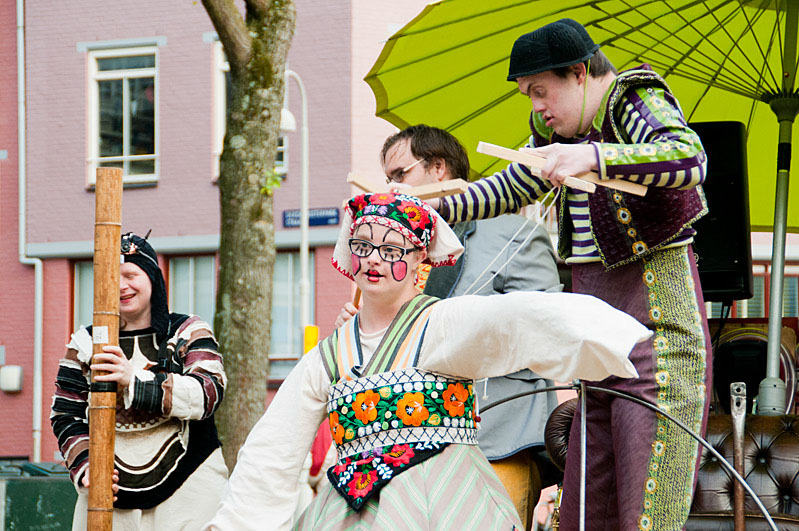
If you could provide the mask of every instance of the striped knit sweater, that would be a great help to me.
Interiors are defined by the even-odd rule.
[[[525,147],[540,147],[552,142],[591,143],[596,148],[598,173],[601,179],[621,179],[649,186],[684,190],[696,187],[704,181],[706,165],[704,153],[698,137],[687,125],[677,102],[672,95],[659,85],[635,87],[625,92],[614,107],[615,123],[620,125],[622,135],[628,143],[602,143],[601,132],[604,120],[604,103],[594,121],[587,137],[571,140],[557,137],[552,129],[547,128],[540,114],[534,114],[531,122],[534,132]],[[491,218],[505,213],[516,212],[546,194],[553,187],[549,181],[532,175],[528,166],[512,163],[504,170],[471,184],[467,193],[442,199],[440,213],[450,223],[475,219]],[[588,193],[565,187],[567,214],[572,222],[570,251],[565,257],[568,263],[591,262],[600,261],[600,255],[591,234]],[[692,241],[694,230],[686,227],[667,247],[684,245]]]
[[[145,508],[142,504],[153,506],[169,496],[219,444],[213,422],[213,415],[221,402],[226,382],[221,356],[209,325],[197,317],[171,314],[170,321],[180,325],[166,342],[165,353],[179,372],[166,372],[158,370],[159,345],[152,329],[120,333],[120,346],[134,367],[134,380],[128,388],[120,390],[117,401],[115,465],[120,471],[120,500],[115,506]],[[61,452],[65,459],[73,481],[77,488],[88,466],[89,430],[87,414],[90,379],[89,366],[92,346],[90,332],[81,327],[72,337],[65,356],[60,362],[50,418]],[[151,448],[147,463],[131,462],[139,459],[143,448]],[[126,492],[126,486],[136,485],[136,493]],[[138,469],[147,464],[148,472],[143,474]],[[134,448],[137,452],[126,452],[126,448]]]

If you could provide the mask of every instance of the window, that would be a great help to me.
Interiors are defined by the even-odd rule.
[[[93,261],[81,261],[74,264],[73,323],[73,331],[78,330],[82,326],[88,326],[92,324],[93,320]]]
[[[280,373],[280,367],[288,371],[295,362],[287,360],[298,359],[303,351],[303,331],[300,324],[300,269],[299,252],[278,252],[275,260],[272,289],[272,317],[270,357],[274,361],[272,373]],[[198,315],[213,327],[216,292],[216,258],[212,255],[205,256],[175,257],[169,258],[168,301],[170,312]],[[92,324],[93,314],[93,263],[89,261],[80,261],[74,263],[74,329]],[[310,315],[314,316],[314,254],[309,255]]]
[[[195,315],[199,316],[213,328],[215,309],[216,285],[216,261],[213,255],[207,256],[183,257],[170,258],[169,263],[169,307],[172,312]]]
[[[303,351],[303,331],[300,322],[300,269],[299,252],[279,252],[276,256],[273,279],[272,300],[272,317],[270,358],[299,358]],[[309,312],[313,317],[314,285],[313,278],[309,278],[310,290],[309,297],[311,305]],[[313,272],[313,253],[309,257],[309,272]]]
[[[157,181],[158,169],[158,104],[157,47],[150,46],[122,49],[94,50],[89,52],[89,152],[88,185],[95,184],[96,167],[115,167],[123,169],[123,182],[127,184],[149,184]]]
[[[230,69],[222,45],[219,41],[214,41],[214,58],[215,74],[214,78],[213,131],[212,135],[213,139],[213,181],[217,182],[220,172],[220,160],[223,147],[226,128],[227,108],[227,103],[232,92],[230,76]],[[274,171],[283,178],[287,175],[288,167],[288,140],[285,136],[281,135],[278,140]]]

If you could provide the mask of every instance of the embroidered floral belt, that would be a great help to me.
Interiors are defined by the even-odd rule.
[[[328,404],[329,417],[332,436],[337,446],[338,464],[328,471],[329,480],[356,512],[394,476],[439,453],[451,443],[476,444],[476,428],[472,382],[447,378],[416,369],[405,369],[342,382],[332,387]]]

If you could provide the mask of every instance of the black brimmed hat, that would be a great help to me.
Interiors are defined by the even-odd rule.
[[[565,18],[546,25],[532,32],[523,35],[516,40],[511,51],[508,81],[513,81],[520,77],[538,73],[583,62],[591,58],[600,46],[595,44],[583,26],[572,19]]]

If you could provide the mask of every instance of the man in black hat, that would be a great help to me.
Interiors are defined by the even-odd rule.
[[[600,298],[637,318],[654,332],[653,341],[638,344],[630,356],[640,376],[634,379],[609,378],[593,385],[629,392],[660,406],[697,432],[702,430],[706,421],[710,375],[710,340],[700,284],[691,246],[695,232],[690,225],[708,211],[701,188],[707,163],[700,139],[687,125],[678,103],[665,81],[647,65],[618,73],[580,23],[564,18],[519,37],[512,48],[508,77],[532,103],[530,151],[547,159],[539,178],[529,168],[515,163],[499,173],[471,184],[467,193],[442,199],[437,209],[449,223],[491,217],[518,210],[557,187],[559,214],[559,254],[572,268],[572,290]],[[588,471],[586,522],[589,529],[681,529],[689,512],[698,456],[698,444],[675,424],[627,400],[597,393],[587,395]],[[571,433],[561,513],[562,528],[577,529],[579,517],[579,414]],[[595,171],[602,180],[621,179],[649,186],[645,198],[600,186],[594,194],[562,186],[565,177]]]
[[[53,429],[79,495],[74,514],[73,529],[86,529],[87,506],[89,429],[87,415],[91,370],[109,371],[95,378],[99,381],[117,382],[118,387],[115,442],[116,494],[114,505],[114,529],[143,530],[197,529],[213,515],[226,484],[227,470],[222,455],[213,416],[222,399],[226,381],[221,356],[209,325],[197,317],[168,312],[164,278],[155,252],[145,238],[129,233],[122,236],[120,274],[120,323],[119,346],[105,346],[92,365],[92,330],[82,327],[72,335],[65,357],[60,361],[51,415]]]

